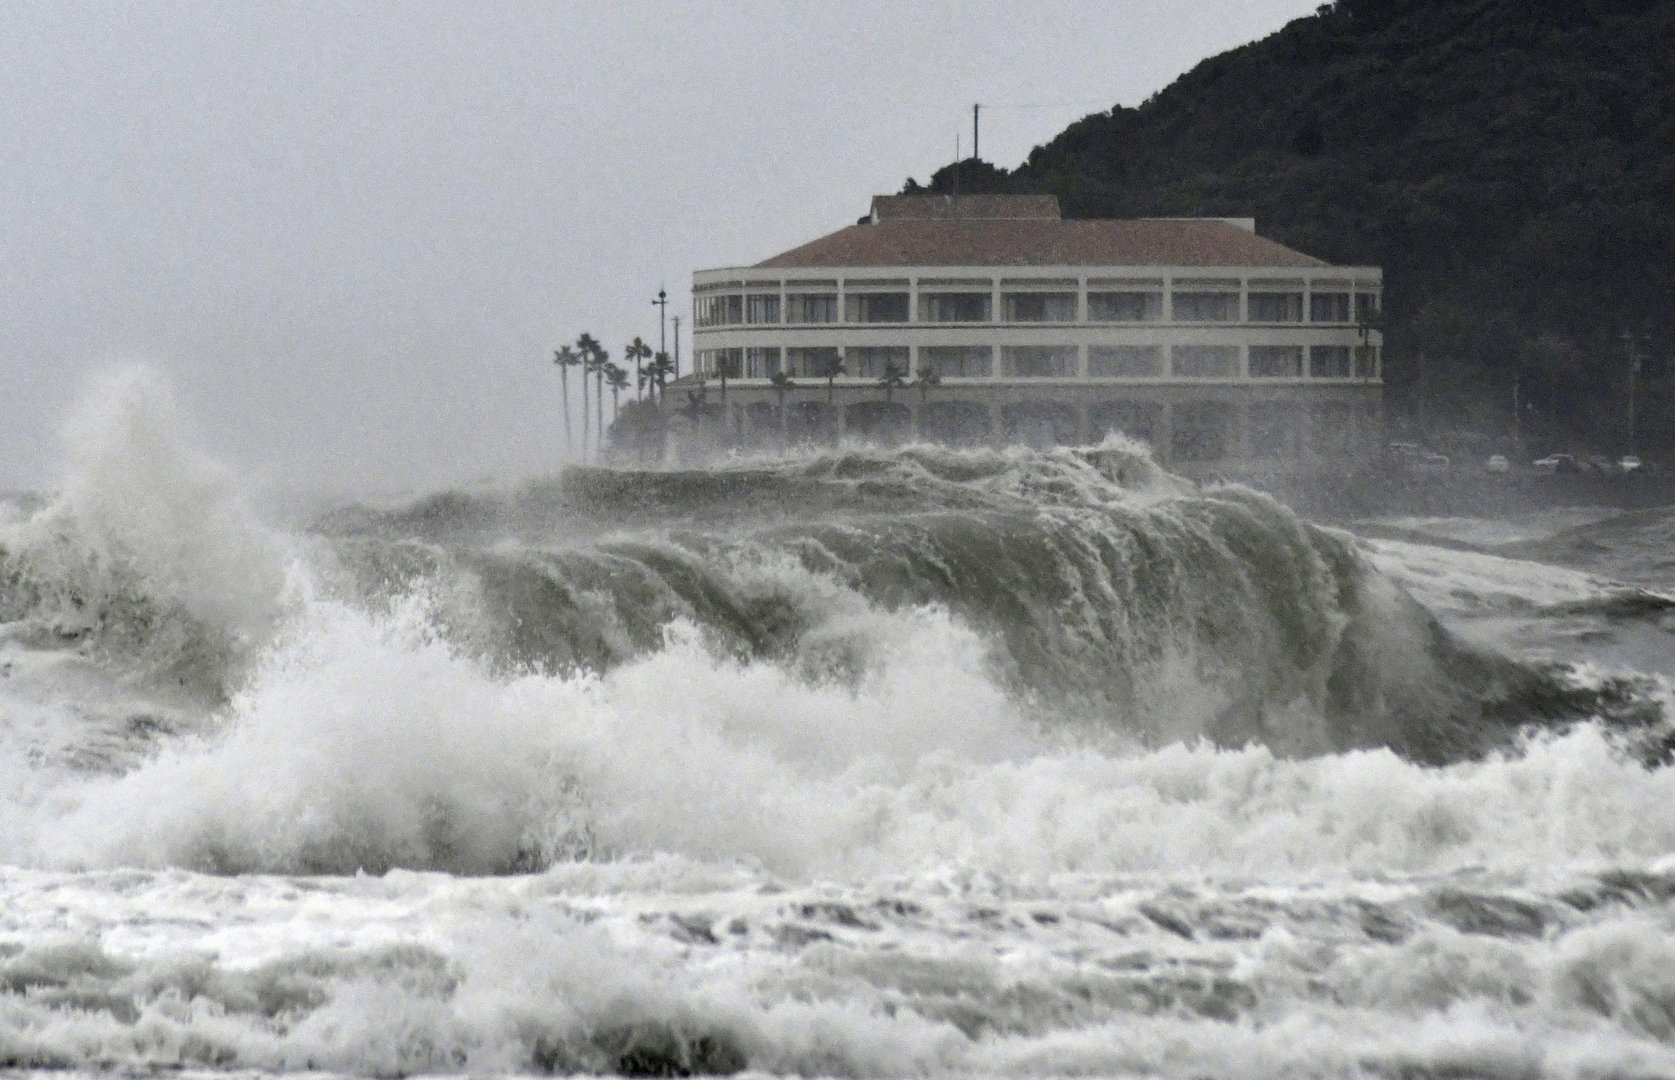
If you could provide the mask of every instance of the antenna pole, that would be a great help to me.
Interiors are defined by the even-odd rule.
[[[973,104],[973,159],[980,158],[979,145],[979,116],[980,104]]]

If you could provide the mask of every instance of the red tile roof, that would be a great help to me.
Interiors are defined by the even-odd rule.
[[[756,264],[757,268],[870,267],[877,266],[1090,266],[1317,267],[1330,265],[1221,219],[1128,219],[964,218],[892,218],[851,226]]]

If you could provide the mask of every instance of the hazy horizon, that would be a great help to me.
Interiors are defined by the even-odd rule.
[[[873,194],[892,192],[970,150],[970,104],[983,101],[982,157],[1010,168],[1076,117],[1142,101],[1203,58],[1265,35],[1313,9],[1313,2],[1201,2],[1179,6],[1152,1],[1119,4],[736,4],[704,6],[498,4],[475,12],[448,5],[13,5],[0,12],[0,86],[17,151],[0,167],[0,206],[7,221],[0,405],[0,489],[51,486],[60,456],[57,432],[81,382],[109,365],[140,361],[163,371],[213,452],[262,485],[400,489],[541,472],[562,460],[563,438],[551,349],[590,331],[617,357],[634,335],[658,343],[657,288],[684,319],[693,269],[751,263],[855,220]]]

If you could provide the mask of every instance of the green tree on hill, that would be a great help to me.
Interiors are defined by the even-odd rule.
[[[1206,60],[1136,108],[1118,107],[1077,120],[1012,171],[950,166],[913,190],[978,191],[1055,193],[1068,216],[1255,216],[1264,235],[1335,263],[1381,265],[1386,270],[1386,377],[1396,412],[1431,411],[1435,422],[1471,421],[1484,387],[1510,387],[1522,371],[1533,385],[1533,411],[1546,430],[1606,444],[1622,425],[1630,370],[1624,335],[1642,357],[1637,392],[1649,400],[1675,400],[1675,172],[1675,5],[1664,0],[1568,0],[1543,5],[1508,0],[1339,0],[1259,41]],[[1647,417],[1662,448],[1675,451],[1675,416]]]

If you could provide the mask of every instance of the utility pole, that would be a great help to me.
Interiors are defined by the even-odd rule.
[[[672,319],[674,326],[674,341],[673,360],[675,377],[678,381],[680,368],[680,332],[681,316],[677,314]]]
[[[980,156],[979,149],[979,116],[980,104],[973,104],[973,158],[977,160]]]
[[[651,304],[660,308],[660,353],[667,353],[667,345],[666,334],[667,330],[666,321],[666,310],[668,302],[665,290],[661,286],[659,292]],[[676,375],[678,379],[678,369]]]

